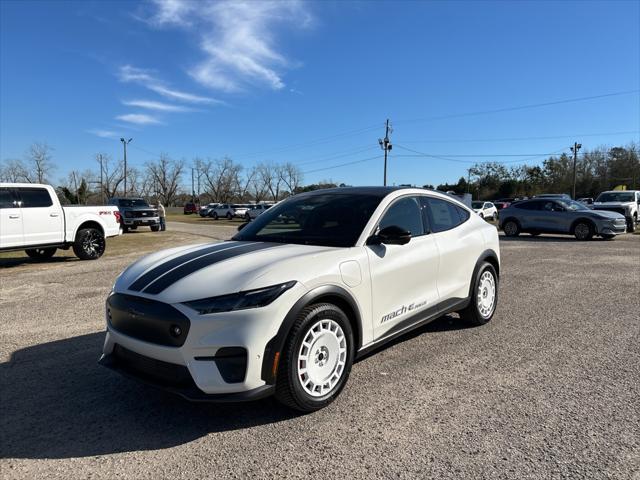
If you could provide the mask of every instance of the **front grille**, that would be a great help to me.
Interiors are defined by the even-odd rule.
[[[189,332],[190,322],[188,318],[172,306],[165,303],[137,296],[114,293],[107,298],[107,316],[110,326],[118,332],[137,339],[156,344],[175,347],[179,347],[183,345]]]
[[[623,215],[627,214],[626,213],[625,209],[620,207],[607,207],[597,206],[599,207],[594,207],[595,210],[601,210],[610,211],[622,214]]]
[[[147,210],[149,211],[133,211],[134,218],[144,218],[157,216],[155,212],[151,210]]]
[[[174,364],[147,357],[125,348],[118,344],[115,344],[112,357],[116,367],[133,376],[149,382],[171,387],[190,387],[194,386],[193,380],[186,366]]]

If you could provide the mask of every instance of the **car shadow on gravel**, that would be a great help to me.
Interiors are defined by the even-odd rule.
[[[29,347],[15,352],[9,361],[0,364],[0,376],[2,412],[0,420],[0,458],[25,458],[40,459],[81,457],[133,451],[162,449],[183,444],[211,433],[240,429],[283,421],[295,417],[297,413],[281,406],[270,398],[248,404],[224,405],[187,402],[177,397],[127,379],[98,365],[97,361],[104,339],[104,333],[95,333]]]

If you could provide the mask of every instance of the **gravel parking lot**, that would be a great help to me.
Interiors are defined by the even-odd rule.
[[[46,264],[0,260],[0,380],[1,384],[0,475],[3,479],[24,478],[337,478],[529,478],[640,479],[640,236],[625,235],[613,241],[578,242],[568,237],[502,238],[502,271],[499,308],[490,325],[467,329],[453,316],[444,317],[354,365],[348,385],[337,401],[323,411],[301,416],[270,400],[240,405],[191,404],[126,379],[97,365],[104,335],[103,304],[117,274],[141,254],[137,251],[103,258],[96,262],[62,261]],[[182,229],[172,243],[195,243],[228,236],[234,229],[171,223],[168,231]]]

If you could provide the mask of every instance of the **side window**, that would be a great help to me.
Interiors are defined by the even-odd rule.
[[[515,208],[527,210],[540,210],[544,202],[536,201],[532,201],[528,202],[523,202],[515,204]]]
[[[48,207],[53,205],[49,192],[43,188],[28,188],[19,188],[18,192],[22,202],[22,208],[27,208]]]
[[[433,198],[429,198],[427,204],[428,214],[432,232],[436,233],[452,229],[466,221],[469,217],[469,213],[464,209],[457,206],[450,202],[441,199]]]
[[[11,191],[7,188],[0,188],[0,208],[15,208],[19,206],[15,203],[14,204],[15,199]]]
[[[418,197],[404,197],[395,201],[384,214],[379,224],[379,229],[394,225],[411,232],[413,238],[425,234],[422,217],[422,208]]]

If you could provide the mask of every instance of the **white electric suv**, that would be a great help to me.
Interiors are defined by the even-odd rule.
[[[459,312],[463,319],[478,326],[492,319],[497,303],[500,262],[497,230],[456,199],[437,192],[411,188],[357,187],[315,191],[293,196],[268,210],[252,222],[244,224],[231,241],[170,249],[151,254],[131,265],[118,277],[106,303],[107,332],[100,364],[194,400],[229,401],[251,400],[273,394],[286,405],[304,411],[314,411],[330,403],[344,387],[354,360],[392,339],[449,312]]]

